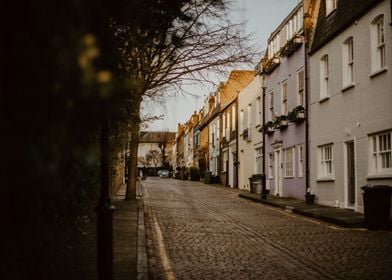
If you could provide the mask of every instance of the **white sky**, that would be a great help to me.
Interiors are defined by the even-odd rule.
[[[298,0],[233,0],[233,18],[239,19],[236,22],[241,22],[246,21],[245,30],[248,33],[252,33],[256,43],[260,46],[260,52],[266,48],[266,42],[270,34],[298,3]],[[202,106],[205,98],[214,88],[210,85],[199,85],[188,88],[192,95],[186,94],[181,94],[177,96],[169,98],[164,104],[147,103],[143,104],[143,111],[153,115],[164,115],[164,119],[153,123],[149,124],[147,130],[163,130],[176,131],[177,127],[177,123],[185,123],[190,117],[193,111],[198,111]],[[219,80],[213,81],[218,84]]]

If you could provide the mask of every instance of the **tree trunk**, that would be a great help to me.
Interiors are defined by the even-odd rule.
[[[128,168],[128,178],[126,194],[126,199],[130,199],[135,200],[136,198],[136,183],[138,174],[137,173],[137,162],[138,154],[139,134],[140,126],[139,124],[135,122],[135,123],[131,124],[131,129],[130,152]]]

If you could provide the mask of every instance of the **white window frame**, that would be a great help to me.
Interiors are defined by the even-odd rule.
[[[254,151],[255,156],[254,173],[257,174],[261,174],[262,172],[262,166],[263,162],[262,158],[263,156],[262,151],[262,147],[258,147],[256,148],[255,149],[255,153]],[[258,167],[258,162],[261,165],[259,166]]]
[[[334,179],[334,162],[333,143],[324,145],[318,147],[318,178],[321,179]]]
[[[288,111],[288,88],[287,81],[283,81],[281,84],[281,115],[286,115],[287,117]]]
[[[257,97],[256,102],[256,125],[261,124],[262,122],[262,101],[260,97]]]
[[[294,147],[291,147],[284,149],[284,177],[287,178],[293,178],[295,175],[295,149]]]
[[[339,0],[327,0],[325,1],[326,7],[326,16],[327,16],[333,12],[333,11],[337,9],[337,1]]]
[[[224,112],[222,115],[222,137],[226,137],[226,115]]]
[[[384,15],[379,15],[372,21],[371,28],[371,58],[372,62],[371,64],[372,70],[371,68],[372,73],[377,72],[386,68],[385,37],[385,19]]]
[[[235,131],[236,127],[236,106],[235,103],[232,107],[231,120],[232,121],[231,126],[231,131]]]
[[[320,99],[324,99],[329,97],[329,90],[328,92],[329,86],[329,60],[328,55],[323,55],[320,61]]]
[[[304,150],[302,145],[299,145],[298,148],[298,166],[297,177],[304,177]]]
[[[269,153],[268,156],[268,177],[269,179],[273,179],[274,171],[274,155],[273,153]]]
[[[305,72],[303,68],[297,72],[297,105],[301,105],[301,106],[305,107]],[[302,74],[302,79],[301,77]]]
[[[354,44],[353,37],[349,37],[351,38],[346,39],[344,43],[343,44],[343,49],[342,47],[343,53],[342,52],[343,64],[342,62],[343,69],[342,73],[343,75],[343,87],[346,87],[354,84]]]
[[[240,134],[242,134],[244,129],[244,123],[245,125],[244,120],[244,111],[243,108],[240,112],[240,123],[239,121],[240,126],[239,128]]]
[[[369,135],[369,152],[370,150],[369,159],[369,165],[370,169],[369,171],[370,175],[388,175],[392,174],[392,130],[389,130],[375,134]]]
[[[274,117],[274,92],[272,91],[268,94],[269,98],[269,121],[273,121]]]

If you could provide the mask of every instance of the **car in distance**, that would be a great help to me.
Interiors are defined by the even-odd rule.
[[[160,174],[159,175],[160,178],[169,178],[170,172],[167,170],[161,170]]]

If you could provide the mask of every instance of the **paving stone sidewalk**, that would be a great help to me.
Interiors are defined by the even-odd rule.
[[[267,195],[267,199],[261,199],[260,194],[256,194],[243,191],[239,191],[239,197],[251,200],[257,202],[281,208],[289,211],[293,213],[317,219],[340,226],[348,228],[358,228],[363,227],[364,215],[360,213],[351,210],[331,207],[315,204],[307,204],[306,202],[292,198],[284,198],[271,195]]]
[[[125,200],[125,185],[121,186],[118,192],[113,198],[113,203],[116,208],[113,215],[113,261],[114,279],[116,280],[135,279],[148,279],[147,260],[145,246],[144,217],[143,206],[143,202],[140,198],[142,193],[140,182],[137,182],[137,200]]]

